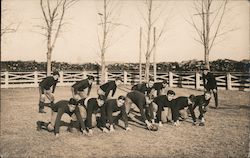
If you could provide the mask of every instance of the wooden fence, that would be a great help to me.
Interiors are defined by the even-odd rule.
[[[18,87],[22,88],[29,87],[38,87],[39,82],[46,77],[46,72],[40,72],[34,71],[36,72],[1,72],[1,88],[14,88]],[[203,89],[203,84],[201,74],[197,72],[158,72],[156,77],[156,81],[168,80],[169,87],[173,87]],[[227,73],[223,74],[213,73],[216,77],[217,83],[219,89],[236,90],[250,91],[250,75],[241,73]],[[97,82],[98,80],[99,82],[100,74],[94,71],[75,72],[61,71],[60,70],[60,74],[58,86],[70,86],[75,82],[85,78],[89,75],[94,76]],[[121,72],[106,72],[105,77],[105,82],[110,80],[114,80],[117,76],[123,78],[123,83],[126,85],[139,83],[139,73],[137,72],[119,71]],[[152,74],[149,75],[153,76]],[[144,78],[144,76],[141,77]]]

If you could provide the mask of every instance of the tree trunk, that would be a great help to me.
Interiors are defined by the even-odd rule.
[[[51,57],[52,51],[49,47],[47,54],[47,76],[50,76],[51,74]]]
[[[145,75],[146,83],[149,79],[149,75],[150,65],[150,56],[147,56],[146,59],[146,64]]]
[[[205,65],[206,68],[210,69],[209,66],[210,68],[209,63],[209,54],[208,49],[205,45],[205,51],[204,55]]]
[[[152,0],[149,1],[148,16],[148,23],[147,42],[146,57],[146,66],[145,75],[146,83],[149,79],[149,75],[150,63],[150,58],[151,54],[150,50],[151,38],[151,31],[152,25],[151,18],[152,4]]]
[[[141,47],[142,33],[142,27],[140,27],[139,43],[139,83],[143,82],[142,81],[142,68],[141,55]]]
[[[105,58],[104,53],[102,53],[101,60],[101,83],[102,85],[105,81]]]
[[[104,16],[103,31],[103,38],[101,52],[101,83],[104,83],[105,81],[105,58],[106,48],[106,44],[107,28],[107,2],[108,1],[104,0]]]
[[[205,1],[206,11],[206,23],[205,21],[206,25],[205,24],[206,32],[205,42],[206,40],[205,44],[206,42],[205,47],[205,64],[206,68],[210,69],[209,62],[209,39],[210,33],[209,35],[210,31],[210,22],[209,18],[210,10],[210,4],[209,0],[207,0]]]

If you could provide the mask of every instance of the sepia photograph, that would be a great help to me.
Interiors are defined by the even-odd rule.
[[[139,158],[250,158],[250,2],[246,0],[1,0],[1,43],[0,134],[0,158]]]

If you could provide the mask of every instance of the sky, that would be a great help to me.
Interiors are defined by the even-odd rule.
[[[102,13],[102,7],[103,1],[99,0],[80,0],[66,12],[65,19],[66,24],[56,43],[55,48],[52,54],[52,60],[63,62],[75,63],[100,62],[100,51],[98,43],[98,33],[101,29],[100,22],[100,17],[97,13]],[[153,2],[153,7],[158,8],[153,14],[153,20],[161,13],[155,25],[156,29],[156,34],[160,32],[164,22],[166,22],[166,30],[157,44],[156,51],[156,62],[184,61],[193,59],[204,60],[203,46],[194,40],[197,36],[195,29],[186,21],[190,21],[190,17],[195,15],[193,1],[189,0],[179,0],[175,1],[171,0],[159,0]],[[2,14],[2,25],[7,25],[11,23],[14,25],[19,25],[17,32],[4,35],[1,41],[1,61],[12,60],[26,60],[46,61],[46,39],[41,35],[42,31],[36,26],[44,24],[41,8],[39,4],[40,0],[5,0],[2,7],[6,10]],[[113,22],[122,24],[112,31],[112,37],[110,41],[111,46],[107,50],[106,56],[106,61],[111,62],[138,62],[139,58],[139,29],[141,25],[144,35],[146,28],[143,19],[145,16],[145,5],[143,0],[115,0],[117,5],[115,10],[116,18]],[[247,0],[234,0],[229,3],[228,7],[232,10],[226,14],[223,20],[223,27],[222,31],[228,29],[234,29],[234,31],[228,33],[220,39],[218,44],[213,47],[210,53],[210,60],[223,59],[229,59],[238,60],[249,59],[249,3]],[[142,61],[145,61],[144,48],[142,54]],[[144,40],[141,47],[145,48],[145,41]]]

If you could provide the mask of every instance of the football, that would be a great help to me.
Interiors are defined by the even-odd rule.
[[[156,124],[152,124],[151,128],[148,130],[153,131],[158,131],[158,126]]]

